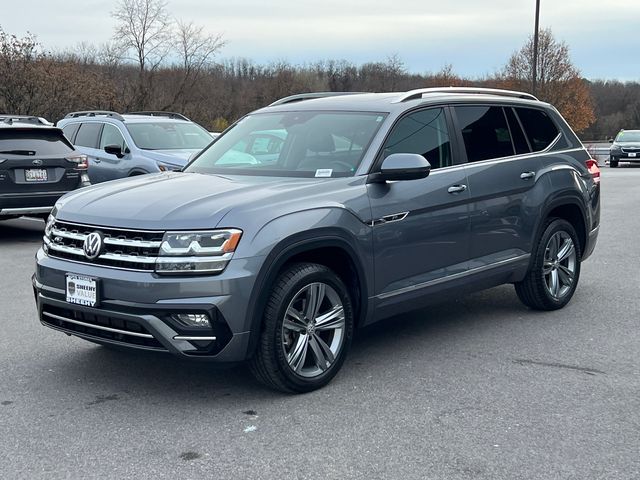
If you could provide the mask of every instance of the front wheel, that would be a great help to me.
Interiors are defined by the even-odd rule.
[[[565,306],[573,296],[579,280],[581,261],[580,247],[574,227],[567,221],[555,218],[548,221],[534,251],[530,269],[523,281],[515,284],[516,292],[519,298],[526,306],[538,310],[556,310]]]
[[[250,362],[250,369],[257,379],[271,388],[286,392],[303,393],[323,387],[336,375],[343,363],[351,342],[354,324],[352,302],[345,284],[332,270],[322,265],[307,263],[302,263],[289,266],[279,277],[271,291],[264,314],[261,334],[257,350]]]
[[[610,163],[609,164],[610,168],[617,168],[618,166],[619,161],[616,159],[610,159]]]

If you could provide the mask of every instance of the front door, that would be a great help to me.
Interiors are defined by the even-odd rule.
[[[448,113],[446,108],[431,108],[412,112],[399,120],[385,142],[378,164],[387,156],[393,153],[415,153],[423,155],[431,164],[432,172],[426,179],[368,184],[368,190],[372,211],[372,221],[375,263],[375,291],[378,309],[391,308],[422,294],[429,286],[444,280],[449,276],[464,273],[468,267],[469,238],[468,191],[466,174],[457,151],[450,142]],[[385,316],[388,312],[379,311],[380,316]]]

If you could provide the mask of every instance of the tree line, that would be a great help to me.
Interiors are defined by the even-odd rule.
[[[0,30],[0,112],[42,116],[55,122],[71,111],[95,109],[119,111],[152,110],[178,111],[211,130],[220,131],[244,114],[291,94],[316,91],[350,91],[373,92],[401,91],[432,86],[476,86],[506,88],[531,91],[533,44],[532,38],[509,58],[502,70],[484,78],[461,78],[449,64],[437,72],[420,74],[410,72],[397,54],[380,61],[358,65],[345,60],[323,60],[301,65],[279,62],[262,65],[245,58],[217,60],[225,40],[219,35],[212,35],[196,24],[174,19],[169,15],[166,0],[121,0],[112,14],[117,24],[113,41],[100,46],[84,43],[67,52],[47,52],[34,35],[18,37]],[[568,46],[555,38],[550,30],[541,30],[540,35],[537,97],[555,105],[583,139],[607,139],[622,128],[640,128],[640,83],[583,79],[571,61]]]

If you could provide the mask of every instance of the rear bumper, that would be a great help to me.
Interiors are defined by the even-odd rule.
[[[53,208],[57,200],[62,196],[68,192],[62,191],[60,192],[55,192],[24,194],[0,194],[0,216],[43,215],[48,214]]]

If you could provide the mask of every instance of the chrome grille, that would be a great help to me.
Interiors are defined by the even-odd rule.
[[[627,147],[621,149],[623,153],[640,153],[640,147]]]
[[[132,270],[153,271],[157,258],[164,233],[160,231],[129,230],[106,227],[82,225],[60,221],[55,221],[48,236],[44,237],[45,250],[49,256],[79,262]],[[100,255],[93,260],[89,260],[84,253],[83,246],[86,237],[93,232],[99,232],[103,235],[104,246]]]

